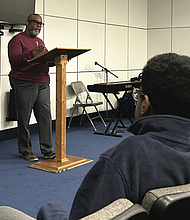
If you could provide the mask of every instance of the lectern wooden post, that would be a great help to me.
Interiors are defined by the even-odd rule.
[[[32,164],[28,165],[28,167],[39,169],[51,172],[60,173],[58,172],[64,171],[83,164],[91,162],[92,160],[74,156],[66,155],[66,69],[67,61],[74,57],[79,55],[90,50],[91,49],[76,49],[60,48],[56,48],[40,56],[28,61],[29,62],[55,62],[56,68],[56,155],[55,159],[50,159],[42,161]]]
[[[63,55],[63,56],[59,56],[55,58],[56,70],[56,154],[55,161],[59,162],[63,162],[68,161],[66,154],[66,106],[66,67],[68,55]]]

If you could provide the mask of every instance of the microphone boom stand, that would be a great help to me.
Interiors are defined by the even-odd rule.
[[[102,71],[104,71],[106,75],[106,83],[108,83],[108,73],[110,73],[111,74],[117,78],[119,77],[113,73],[109,70],[101,65],[97,62],[95,62],[95,65],[97,65],[101,67],[102,69]],[[106,106],[106,118],[103,120],[107,121],[111,121],[110,120],[108,117],[108,101],[107,99]],[[108,95],[107,93],[106,96]]]

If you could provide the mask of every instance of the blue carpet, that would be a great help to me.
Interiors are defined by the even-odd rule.
[[[1,197],[0,202],[0,206],[5,205],[10,206],[22,211],[35,218],[40,207],[44,204],[50,202],[54,202],[60,205],[69,213],[74,196],[85,175],[98,159],[101,153],[120,142],[122,140],[131,134],[125,130],[123,137],[113,137],[94,134],[94,130],[89,122],[85,122],[81,126],[77,125],[73,125],[70,129],[67,130],[67,154],[69,155],[82,157],[95,160],[92,162],[58,174],[35,169],[27,167],[31,162],[26,161],[18,154],[17,143],[17,139],[13,139],[6,141],[0,142],[0,148],[1,152],[0,157],[0,193]],[[44,160],[39,149],[39,143],[38,134],[33,134],[32,137],[33,153],[38,156],[39,160]],[[100,121],[95,121],[98,130],[104,131],[105,129]],[[124,118],[124,122],[127,127],[130,124],[128,120]],[[55,131],[53,131],[53,143],[55,143]]]

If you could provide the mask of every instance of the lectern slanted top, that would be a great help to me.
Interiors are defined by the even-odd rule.
[[[67,61],[86,52],[90,50],[90,49],[61,48],[57,47],[48,52],[32,59],[27,62],[44,62],[55,63],[56,67],[56,155],[55,159],[51,159],[42,161],[29,165],[29,167],[57,173],[83,164],[91,162],[93,160],[72,156],[66,155],[66,67]]]
[[[92,50],[90,49],[85,49],[71,48],[67,48],[57,47],[43,54],[28,61],[29,62],[48,62],[50,63],[55,61],[55,58],[60,56],[61,55],[67,55],[68,59],[69,60],[86,52]]]

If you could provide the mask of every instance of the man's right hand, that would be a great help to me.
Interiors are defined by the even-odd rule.
[[[34,49],[33,50],[33,54],[36,56],[43,52],[44,50],[45,52],[45,48],[46,49],[44,45],[42,45],[38,46],[38,42],[36,42],[36,45]]]

